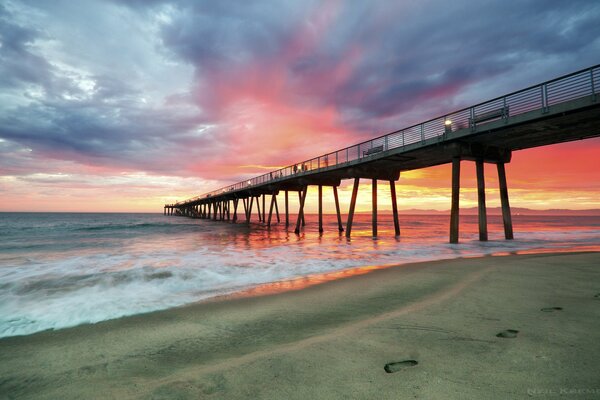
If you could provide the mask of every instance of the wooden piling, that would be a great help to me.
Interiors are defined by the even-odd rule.
[[[304,219],[304,206],[308,189],[308,187],[304,187],[303,191],[299,192],[300,196],[300,202],[299,209],[296,226],[295,231],[296,235],[300,233],[300,228],[301,224]]]
[[[335,203],[337,218],[338,224],[338,228],[339,232],[343,232],[344,230],[342,225],[340,209],[338,194],[337,190],[337,186],[333,186],[333,190]]]
[[[460,181],[460,158],[453,158],[452,163],[452,188],[451,207],[450,230],[450,243],[458,243],[459,237],[459,203]]]
[[[505,232],[505,237],[507,240],[511,240],[514,238],[513,233],[512,221],[509,201],[509,197],[508,193],[506,176],[504,163],[498,163],[497,166],[499,182],[500,196],[503,219],[504,230]]]
[[[266,205],[266,194],[263,194],[262,199],[262,222],[265,223],[265,219]]]
[[[350,238],[352,227],[353,221],[353,217],[354,215],[358,189],[360,178],[355,178],[353,188],[348,217],[346,228],[346,238]]]
[[[487,217],[485,195],[485,186],[484,167],[484,163],[482,159],[478,159],[476,162],[476,173],[477,177],[478,197],[478,209],[479,231],[479,241],[488,241],[487,222]]]
[[[400,229],[398,213],[397,200],[396,194],[395,181],[391,180],[389,182],[390,186],[390,190],[392,206],[394,224],[395,232],[395,236],[400,236]]]

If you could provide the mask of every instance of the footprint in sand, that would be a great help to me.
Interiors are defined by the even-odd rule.
[[[389,363],[385,365],[384,370],[388,373],[393,373],[409,367],[415,366],[419,363],[415,360],[403,360],[405,361],[395,362]]]
[[[548,312],[561,311],[562,309],[562,307],[548,307],[540,309],[542,310],[540,311],[544,312]]]
[[[497,334],[496,336],[502,338],[516,338],[519,332],[518,330],[508,329]]]

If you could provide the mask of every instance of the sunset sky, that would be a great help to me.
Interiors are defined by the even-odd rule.
[[[162,211],[163,204],[181,200],[392,131],[583,68],[600,63],[600,2],[586,0],[442,1],[164,1],[156,0],[104,1],[0,1],[0,211]],[[581,209],[600,208],[600,139],[594,139],[516,152],[507,168],[511,206],[538,209],[561,208]],[[448,209],[450,205],[450,165],[404,173],[397,185],[400,209]],[[475,206],[474,165],[463,162],[461,207]],[[495,169],[487,167],[488,206],[499,205]],[[370,209],[370,185],[365,180],[358,211]],[[346,210],[350,189],[346,181],[340,192]],[[389,208],[386,189],[381,188],[381,209]],[[330,195],[326,190],[328,211],[332,211]]]

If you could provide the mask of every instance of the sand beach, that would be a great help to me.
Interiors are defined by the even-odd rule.
[[[339,398],[368,399],[453,399],[600,398],[600,252],[500,256],[419,263],[381,269],[294,290],[271,294],[223,298],[169,310],[25,336],[0,339],[0,399],[138,399],[326,399]]]

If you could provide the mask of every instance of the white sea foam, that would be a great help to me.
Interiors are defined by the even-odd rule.
[[[20,263],[0,265],[0,337],[29,334],[48,329],[57,329],[174,307],[270,282],[280,281],[311,274],[328,272],[366,265],[380,265],[515,252],[534,249],[570,249],[600,244],[600,229],[557,231],[523,232],[514,241],[496,240],[480,243],[471,232],[459,245],[445,244],[445,238],[426,236],[424,225],[419,236],[398,241],[388,238],[377,240],[365,237],[354,239],[350,242],[336,236],[296,238],[280,232],[272,234],[279,239],[271,240],[267,234],[235,231],[230,228],[217,232],[203,230],[187,232],[184,236],[130,236],[126,245],[100,250],[70,251],[49,257],[37,256]]]

